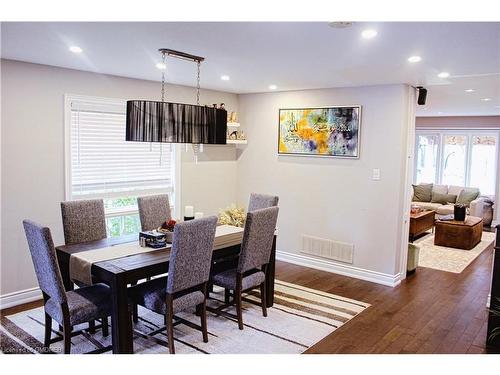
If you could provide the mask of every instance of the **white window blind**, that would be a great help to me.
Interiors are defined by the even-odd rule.
[[[167,145],[125,141],[125,121],[126,103],[122,101],[113,101],[93,99],[80,99],[70,99],[70,180],[71,199],[113,197],[161,192],[173,192],[174,158],[171,146]]]

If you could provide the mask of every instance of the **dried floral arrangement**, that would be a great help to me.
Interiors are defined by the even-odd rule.
[[[220,211],[218,217],[218,223],[222,225],[231,225],[239,227],[243,227],[246,219],[245,212],[243,208],[238,207],[234,204]]]

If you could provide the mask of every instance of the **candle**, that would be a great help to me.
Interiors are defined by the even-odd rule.
[[[195,212],[194,217],[195,219],[199,219],[203,217],[204,216],[203,212]]]
[[[192,206],[185,206],[185,212],[184,216],[187,217],[193,217],[194,215],[194,207]]]

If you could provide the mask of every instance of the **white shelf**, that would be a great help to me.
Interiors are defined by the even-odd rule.
[[[247,140],[239,140],[227,139],[227,144],[247,144]]]
[[[240,123],[234,122],[227,122],[227,126],[230,127],[240,127]]]

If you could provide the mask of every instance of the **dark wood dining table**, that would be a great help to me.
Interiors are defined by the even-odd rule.
[[[112,328],[112,345],[113,353],[133,353],[133,339],[132,322],[129,309],[127,290],[128,286],[140,280],[167,273],[169,264],[170,248],[166,248],[153,251],[100,262],[93,263],[91,269],[93,282],[105,283],[111,288],[112,304],[111,324]],[[56,251],[59,265],[64,285],[67,291],[73,290],[74,285],[70,277],[69,265],[71,254],[138,241],[138,234],[133,234],[120,237],[110,238],[70,245],[57,246]],[[212,273],[221,272],[236,265],[241,244],[214,249],[212,259]],[[276,235],[274,237],[270,262],[266,270],[267,306],[272,307],[274,300],[275,255],[276,251]]]

